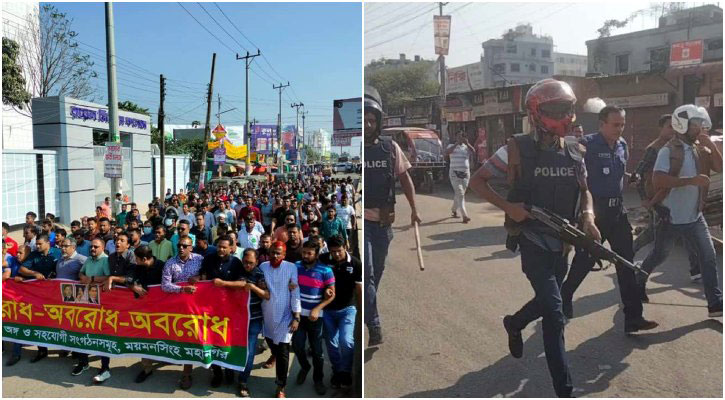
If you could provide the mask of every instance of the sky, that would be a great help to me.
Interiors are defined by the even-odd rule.
[[[585,41],[598,37],[597,29],[608,19],[623,19],[638,10],[649,8],[651,4],[663,4],[638,1],[612,1],[604,3],[600,2],[512,3],[477,3],[451,2],[443,8],[443,15],[451,15],[451,27],[450,50],[445,62],[449,68],[477,62],[482,54],[481,42],[491,39],[500,38],[505,31],[521,23],[531,23],[536,34],[545,34],[553,37],[555,52],[587,55]],[[439,14],[438,3],[373,3],[367,2],[364,7],[365,19],[365,63],[382,58],[398,58],[400,53],[405,53],[408,60],[419,54],[424,59],[435,60],[433,37],[433,15]],[[638,17],[625,27],[613,30],[612,34],[621,34],[656,27],[659,14]],[[687,6],[702,5],[703,3],[686,2]]]
[[[206,114],[206,87],[210,78],[212,53],[217,52],[211,124],[216,124],[217,94],[221,94],[221,111],[237,108],[220,116],[224,125],[244,125],[245,73],[243,60],[236,60],[236,54],[256,53],[258,47],[264,57],[256,57],[250,69],[249,116],[260,124],[276,125],[278,109],[278,91],[271,86],[289,82],[291,86],[282,91],[282,125],[294,125],[297,121],[295,109],[290,107],[291,103],[304,103],[307,111],[305,126],[307,132],[321,128],[332,132],[333,99],[361,97],[362,79],[362,11],[360,3],[159,3],[132,3],[114,2],[114,13],[119,101],[130,100],[152,111],[152,121],[156,125],[159,102],[159,74],[167,78],[165,109],[167,124],[189,124],[195,120],[204,122]],[[98,103],[106,103],[105,18],[103,3],[52,3],[73,20],[72,28],[77,32],[81,50],[90,54],[97,67],[99,94]],[[344,149],[355,155],[359,152],[359,145]],[[204,27],[219,39],[214,38]]]

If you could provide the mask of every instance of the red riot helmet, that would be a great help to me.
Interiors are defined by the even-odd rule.
[[[544,132],[562,137],[567,135],[571,125],[575,118],[574,106],[576,102],[576,98],[571,87],[568,83],[552,79],[545,79],[538,82],[531,87],[527,93],[525,101],[530,120],[537,132]]]

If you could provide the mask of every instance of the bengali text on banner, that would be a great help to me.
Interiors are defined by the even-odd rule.
[[[9,280],[2,283],[2,302],[3,340],[62,349],[112,357],[141,357],[182,364],[191,364],[207,367],[214,364],[241,371],[246,364],[249,309],[249,291],[215,287],[211,282],[198,282],[195,294],[163,292],[160,286],[150,286],[146,296],[139,297],[124,287],[115,287],[109,291],[102,291],[100,285],[88,285],[66,280],[51,280],[17,282]]]

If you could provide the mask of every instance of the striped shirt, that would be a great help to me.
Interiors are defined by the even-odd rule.
[[[289,327],[293,319],[293,312],[301,312],[300,295],[300,289],[297,287],[290,292],[289,287],[290,283],[298,286],[297,265],[283,260],[279,267],[272,267],[268,261],[263,263],[258,267],[262,271],[267,288],[270,292],[270,300],[262,300],[262,307],[264,323],[264,336],[272,340],[273,344],[279,344],[280,342],[291,343],[292,334]]]
[[[249,302],[249,316],[250,320],[263,318],[263,314],[261,306],[262,299],[254,293],[250,291]],[[241,274],[242,278],[247,281],[257,286],[264,281],[264,275],[259,268],[260,267],[256,267],[250,272],[249,272],[242,268]]]
[[[317,261],[311,268],[307,268],[302,261],[296,262],[298,277],[302,310],[301,314],[304,316],[309,316],[311,310],[320,304],[323,300],[324,292],[327,287],[334,286],[335,282],[334,273],[330,267]],[[320,317],[324,316],[322,310],[319,315]]]
[[[468,173],[470,168],[469,166],[470,150],[465,144],[458,145],[452,144],[448,146],[449,149],[453,147],[454,149],[450,154],[450,171],[459,171]]]

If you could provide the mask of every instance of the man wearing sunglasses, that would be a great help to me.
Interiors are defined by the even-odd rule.
[[[192,242],[192,245],[195,245],[195,236],[189,232],[191,228],[189,221],[183,219],[178,222],[177,231],[170,239],[172,246],[174,256],[178,255],[178,244],[181,238],[190,238]]]
[[[193,294],[197,288],[193,285],[199,281],[201,266],[203,258],[201,255],[192,253],[193,246],[191,237],[185,236],[179,239],[178,246],[177,255],[167,260],[162,273],[161,287],[164,292]],[[183,372],[179,385],[182,390],[188,390],[192,385],[192,380],[191,375],[193,366],[190,363],[183,366]],[[187,282],[191,285],[182,286],[177,284],[181,282]]]
[[[81,283],[93,285],[102,284],[110,275],[110,267],[108,257],[104,252],[105,244],[103,239],[97,237],[91,241],[90,252],[90,257],[88,257],[80,271],[79,275]],[[101,383],[107,380],[111,377],[110,370],[110,358],[106,357],[101,358],[102,365],[100,371],[93,379],[93,383]],[[89,368],[88,354],[79,353],[78,362],[74,367],[72,371],[72,375],[76,376],[81,374]]]

